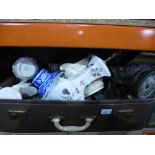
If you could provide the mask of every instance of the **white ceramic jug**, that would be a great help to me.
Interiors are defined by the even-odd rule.
[[[92,82],[100,78],[105,76],[110,77],[111,75],[109,70],[106,64],[103,60],[96,56],[92,56],[92,58],[88,65],[86,69],[82,70],[76,77],[70,79],[60,78],[59,78],[54,86],[49,89],[43,97],[43,99],[48,100],[84,100],[84,88]]]

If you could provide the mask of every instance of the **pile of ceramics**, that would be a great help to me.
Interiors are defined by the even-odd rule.
[[[51,72],[44,68],[40,70],[38,65],[35,59],[28,57],[22,57],[17,60],[12,66],[12,71],[15,77],[21,81],[19,83],[10,87],[4,87],[0,89],[0,99],[21,99],[37,97],[38,99],[45,100],[77,100],[81,101],[104,88],[104,84],[101,77],[110,77],[111,74],[107,66],[105,61],[98,57],[94,55],[91,56],[76,63],[68,63],[60,65],[58,70]]]

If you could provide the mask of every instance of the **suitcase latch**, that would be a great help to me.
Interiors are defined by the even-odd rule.
[[[26,119],[26,111],[22,110],[8,110],[8,114],[10,119],[23,119],[21,120]]]
[[[118,113],[119,118],[129,118],[133,115],[134,111],[133,109],[129,110],[119,110]]]

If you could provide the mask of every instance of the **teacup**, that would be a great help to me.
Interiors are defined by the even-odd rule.
[[[19,79],[23,81],[26,81],[34,78],[34,77],[38,71],[38,66],[35,60],[36,59],[34,59],[30,57],[22,57],[18,59],[17,59],[15,63],[13,64],[12,69],[13,72],[15,76]]]

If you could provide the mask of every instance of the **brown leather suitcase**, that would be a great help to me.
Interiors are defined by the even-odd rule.
[[[127,54],[123,60],[125,61],[143,50],[151,51],[155,51],[155,36],[141,36],[141,32],[149,31],[154,33],[155,29],[151,28],[116,26],[92,25],[87,25],[87,26],[80,24],[56,24],[30,23],[12,24],[0,23],[0,32],[2,32],[0,36],[0,48],[1,52],[0,55],[1,63],[0,61],[1,76],[1,82],[10,75],[12,74],[11,67],[12,63],[19,57],[24,56],[33,56],[39,63],[41,68],[44,67],[48,67],[49,62],[59,63],[70,62],[82,59],[90,54],[94,54],[106,59],[112,54],[123,49],[123,53],[130,53],[128,58]],[[77,101],[76,102],[70,101],[60,101],[22,100],[0,100],[0,131],[11,132],[31,133],[40,132],[74,132],[78,131],[91,132],[118,131],[122,130],[127,131],[138,130],[144,128],[147,124],[154,103],[154,99],[139,100],[136,99],[132,100],[103,100],[97,101],[93,100]],[[117,59],[115,61],[119,66],[122,62]],[[147,37],[147,40],[143,39]]]

